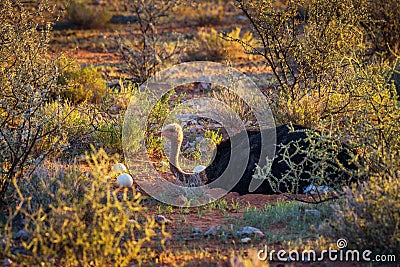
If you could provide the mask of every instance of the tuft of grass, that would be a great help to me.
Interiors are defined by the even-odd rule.
[[[295,202],[277,201],[276,204],[268,204],[261,210],[254,207],[249,207],[244,211],[242,224],[259,228],[264,231],[267,231],[268,242],[281,241],[287,241],[312,237],[316,234],[312,231],[325,221],[323,220],[330,217],[332,213],[332,208],[326,204],[312,205]],[[320,213],[320,217],[310,213],[306,213],[307,209],[312,210],[316,210]]]
[[[333,204],[334,212],[332,218],[324,227],[324,233],[333,238],[339,236],[347,240],[350,247],[354,247],[358,249],[375,249],[375,252],[395,253],[400,254],[400,200],[399,194],[400,186],[400,171],[392,171],[399,166],[398,158],[386,161],[387,167],[382,169],[382,173],[371,176],[368,183],[364,183],[357,188],[347,188],[344,192],[344,197],[342,202]]]
[[[67,13],[66,16],[68,21],[79,27],[87,29],[98,28],[104,28],[112,17],[110,13],[106,9],[102,7],[96,7],[91,5],[85,0],[72,0],[68,5],[66,9]]]
[[[245,53],[250,53],[255,45],[255,41],[251,32],[248,31],[242,32],[242,28],[238,27],[226,33],[218,32],[215,28],[211,28],[210,31],[201,31],[198,33],[197,44],[197,48],[196,45],[189,51],[187,53],[188,58],[192,60],[204,60],[221,61],[242,57],[246,54],[243,53],[243,46]],[[251,59],[252,55],[247,58]]]
[[[87,100],[95,103],[99,103],[105,95],[107,90],[107,87],[105,82],[102,78],[101,74],[98,69],[92,66],[85,67],[81,67],[72,59],[64,59],[61,65],[62,72],[58,80],[58,85],[62,88],[59,94],[65,99],[67,99],[73,103],[80,103]]]

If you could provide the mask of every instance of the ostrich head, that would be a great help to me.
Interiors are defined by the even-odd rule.
[[[182,128],[179,124],[173,123],[174,124],[170,124],[163,127],[160,133],[161,136],[165,137],[170,140],[172,144],[176,143],[177,144],[181,144],[183,140],[183,133]]]

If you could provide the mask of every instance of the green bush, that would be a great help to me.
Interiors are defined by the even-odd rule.
[[[302,199],[290,194],[302,194],[302,189],[299,185],[312,184],[317,187],[330,188],[331,192],[321,192],[317,189],[317,193],[310,195],[310,199],[301,201],[314,203],[318,203],[335,198],[341,193],[343,186],[350,185],[353,181],[350,179],[346,180],[345,177],[351,178],[359,176],[358,170],[352,169],[343,161],[347,158],[343,155],[348,155],[349,164],[355,157],[350,149],[334,138],[330,131],[322,132],[298,130],[290,129],[290,132],[305,133],[305,139],[292,141],[285,145],[281,144],[277,146],[277,155],[282,155],[279,159],[289,167],[289,171],[281,174],[281,177],[276,177],[269,172],[269,168],[266,166],[261,167],[257,165],[254,177],[257,179],[267,179],[273,190],[278,193],[281,193],[281,188],[286,188],[289,194],[285,194],[290,198],[297,199]]]
[[[323,135],[315,138],[315,142],[309,151],[300,151],[323,160],[321,164],[328,163],[327,159],[336,157],[330,153],[336,150],[343,142],[354,154],[353,161],[360,163],[358,171],[352,174],[354,178],[368,178],[369,181],[358,188],[342,190],[344,205],[336,207],[337,212],[333,216],[331,225],[335,233],[331,237],[346,237],[353,243],[365,247],[398,250],[399,244],[399,187],[400,109],[399,98],[393,81],[394,71],[398,65],[399,55],[395,53],[398,40],[398,1],[334,1],[324,0],[302,1],[292,0],[279,7],[272,1],[237,1],[238,6],[248,18],[254,29],[255,35],[261,46],[253,46],[253,53],[263,57],[267,65],[271,67],[274,76],[269,85],[272,93],[269,98],[278,122],[291,122],[319,129]],[[292,174],[280,181],[273,180],[274,183],[284,183],[286,179],[296,179],[296,170],[303,167],[298,164],[290,164],[293,168]],[[314,179],[325,178],[324,166],[315,166]],[[290,161],[289,156],[299,151],[291,152],[288,145],[286,151],[286,161]],[[298,15],[299,8],[305,11],[302,17]],[[269,173],[260,173],[261,178],[267,177]]]
[[[232,58],[238,57],[244,53],[241,51],[243,45],[245,48],[245,52],[250,52],[246,49],[254,45],[255,45],[252,33],[248,31],[241,34],[242,31],[240,27],[237,27],[231,31],[227,33],[220,33],[212,27],[209,32],[205,31],[200,31],[198,34],[198,38],[196,46],[192,50],[187,52],[189,60],[203,60],[222,61],[227,59]],[[235,42],[230,42],[234,40]]]
[[[378,174],[371,176],[368,182],[363,184],[357,188],[349,188],[345,190],[345,196],[342,203],[333,205],[334,210],[331,221],[325,228],[327,234],[334,238],[340,237],[346,239],[353,248],[375,250],[374,253],[381,252],[400,254],[400,197],[399,193],[400,187],[400,171],[395,172],[396,167],[399,171],[400,169],[398,158],[396,159],[387,160],[387,169]]]
[[[97,148],[101,147],[105,149],[109,152],[120,153],[122,152],[121,136],[124,106],[116,115],[109,110],[116,105],[125,105],[117,101],[125,101],[126,94],[118,93],[113,97],[112,92],[108,92],[101,105],[85,102],[77,104],[73,104],[68,102],[48,102],[43,109],[42,114],[43,118],[54,117],[54,121],[47,124],[45,128],[48,129],[56,128],[53,136],[45,138],[37,145],[42,148],[51,147],[54,143],[58,144],[57,152],[63,152],[63,158],[68,159],[73,158],[73,156],[81,154],[93,145]]]
[[[368,38],[372,44],[373,53],[384,53],[387,57],[393,58],[392,51],[396,54],[400,54],[400,41],[398,37],[400,34],[400,2],[393,0],[388,1],[384,0],[371,1],[365,0],[354,0],[355,6],[360,7],[369,15],[361,22],[367,33]]]
[[[199,26],[207,26],[218,25],[222,22],[224,17],[226,16],[224,8],[224,5],[221,3],[209,3],[205,2],[207,3],[198,3],[198,5],[195,10],[193,10],[195,14],[194,15],[191,19],[192,19],[198,23],[195,23]]]
[[[90,105],[84,104],[73,105],[67,102],[62,103],[58,102],[50,102],[44,107],[42,115],[45,119],[50,116],[55,116],[55,120],[47,125],[45,127],[49,129],[57,127],[56,134],[55,136],[43,139],[43,141],[39,144],[43,147],[50,146],[54,143],[59,143],[58,149],[63,152],[72,151],[75,153],[79,153],[89,148],[89,145],[95,141],[92,136],[94,131],[93,126],[94,123],[93,119],[94,109],[91,109]]]
[[[180,57],[185,48],[181,41],[180,35],[176,33],[170,34],[160,34],[158,27],[168,15],[170,15],[172,10],[180,4],[180,0],[175,1],[165,0],[144,0],[140,1],[130,0],[125,2],[127,10],[138,17],[139,35],[131,31],[129,38],[121,38],[119,41],[119,47],[123,60],[127,63],[129,71],[134,82],[142,83],[152,76],[161,69],[166,67],[170,64],[175,64],[180,61]],[[172,37],[176,37],[176,40],[170,41]]]
[[[111,15],[105,8],[99,7],[90,6],[86,0],[72,0],[67,6],[67,17],[68,21],[80,27],[85,28],[104,28],[111,18]]]
[[[74,61],[65,59],[61,67],[61,75],[59,78],[58,83],[62,88],[60,94],[63,98],[67,99],[74,103],[79,103],[88,100],[94,103],[99,103],[105,95],[107,90],[106,84],[97,68],[91,66],[82,68]]]
[[[104,151],[100,150],[87,156],[86,163],[91,171],[87,176],[75,166],[74,169],[60,176],[58,181],[51,181],[47,184],[55,184],[52,188],[43,187],[35,194],[44,194],[45,198],[50,197],[52,203],[41,206],[35,210],[27,210],[33,200],[30,196],[23,195],[23,191],[16,187],[20,200],[21,207],[13,212],[6,226],[7,240],[16,229],[12,229],[12,220],[23,214],[26,219],[25,230],[30,234],[30,238],[22,243],[22,247],[27,251],[26,255],[14,255],[8,245],[2,253],[21,264],[40,266],[124,266],[130,264],[140,264],[144,259],[151,260],[152,250],[143,248],[143,245],[153,243],[152,238],[158,236],[162,241],[167,234],[161,229],[161,234],[156,234],[156,225],[153,218],[146,214],[146,208],[141,205],[141,195],[133,189],[121,189],[113,186],[113,179],[109,172],[111,165],[116,160],[109,157]],[[54,179],[50,175],[48,179]]]
[[[20,177],[25,171],[29,173],[59,144],[53,143],[44,150],[38,144],[46,138],[53,138],[56,133],[56,128],[48,128],[47,126],[55,121],[55,114],[45,117],[41,116],[46,103],[51,100],[52,94],[57,88],[56,82],[59,76],[59,72],[57,66],[58,58],[51,56],[48,50],[50,38],[51,24],[40,25],[38,17],[44,19],[49,6],[43,0],[32,12],[28,9],[18,0],[5,0],[0,2],[0,37],[1,41],[0,52],[0,203],[2,203],[9,184],[15,176]]]

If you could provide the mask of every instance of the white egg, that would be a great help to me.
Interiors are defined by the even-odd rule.
[[[117,173],[122,173],[127,172],[127,168],[124,164],[120,163],[117,163],[113,165],[112,170]]]
[[[206,167],[202,165],[200,165],[196,166],[193,170],[193,172],[198,173],[199,173],[205,170],[206,168]]]
[[[120,175],[117,178],[117,182],[118,186],[127,187],[131,187],[133,183],[133,177],[132,179],[131,175],[125,173]]]

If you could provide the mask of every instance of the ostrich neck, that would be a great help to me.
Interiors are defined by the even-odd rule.
[[[170,160],[170,169],[178,180],[191,187],[193,187],[200,186],[202,183],[201,178],[199,174],[189,173],[182,170],[179,164],[180,147],[181,147],[182,140],[178,139],[179,140],[171,140],[171,152],[169,162]]]
[[[181,172],[182,172],[182,169],[180,168],[179,161],[180,149],[181,145],[181,141],[177,140],[173,140],[175,141],[171,141],[171,150],[170,159],[170,163],[175,167]]]

